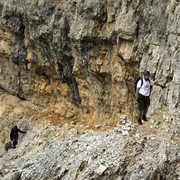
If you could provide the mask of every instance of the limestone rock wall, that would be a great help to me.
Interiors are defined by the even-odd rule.
[[[86,119],[88,118],[103,122],[110,119],[116,119],[116,114],[121,113],[127,113],[131,117],[135,114],[134,81],[144,69],[150,70],[153,74],[156,80],[159,80],[167,86],[166,91],[155,87],[152,99],[153,105],[150,112],[156,111],[163,107],[167,107],[170,113],[179,112],[179,86],[180,70],[179,33],[180,24],[179,17],[179,1],[171,0],[138,1],[124,0],[109,0],[103,1],[97,0],[93,1],[85,0],[68,0],[64,1],[52,0],[48,1],[42,0],[31,1],[9,0],[5,1],[1,0],[0,5],[1,22],[0,37],[0,86],[12,94],[26,100],[33,100],[38,104],[46,106],[54,106],[54,110],[57,114],[61,114],[56,107],[61,107],[66,101],[68,109],[75,105],[72,109],[80,108],[83,112],[82,116]]]
[[[180,95],[180,1],[176,0],[71,0],[0,0],[0,179],[8,180],[15,179],[123,179],[137,180],[142,179],[180,179],[179,169],[180,151],[179,143]],[[136,114],[136,100],[134,96],[134,80],[146,69],[152,72],[152,77],[167,86],[164,90],[154,86],[151,98],[151,106],[149,112],[150,120],[142,126],[137,126],[132,120]],[[27,130],[27,134],[20,137],[17,149],[5,152],[4,144],[9,141],[9,132],[11,127],[16,124],[21,130]]]

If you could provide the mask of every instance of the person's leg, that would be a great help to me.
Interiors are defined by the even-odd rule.
[[[148,98],[150,97],[146,98],[145,105],[145,110],[144,108],[142,119],[145,121],[147,121],[146,114],[147,116],[148,109],[150,105],[150,98]]]
[[[142,120],[143,119],[145,121],[147,121],[146,115],[148,111],[148,107],[146,107],[143,112]]]
[[[17,141],[13,141],[13,147],[15,150],[17,143]]]
[[[141,126],[142,124],[142,119],[145,106],[144,99],[144,97],[140,95],[140,97],[138,99],[138,110],[139,108],[138,122]]]
[[[138,122],[141,126],[142,123],[143,110],[142,112],[142,110],[139,110]]]
[[[148,111],[148,108],[150,107],[146,107],[143,112],[143,115],[146,115]]]
[[[141,118],[143,117],[144,111],[143,110],[139,110],[139,113],[138,118],[142,119]]]

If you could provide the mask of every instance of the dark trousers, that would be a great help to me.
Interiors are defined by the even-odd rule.
[[[19,141],[15,139],[11,139],[13,147],[14,148],[16,148],[16,146],[18,142]]]
[[[148,108],[150,105],[150,100],[149,96],[144,96],[140,94],[137,100],[138,102],[138,109],[141,111],[148,109]]]

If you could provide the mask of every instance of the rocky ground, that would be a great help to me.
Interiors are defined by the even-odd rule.
[[[64,125],[54,125],[46,120],[43,122],[33,121],[33,119],[22,118],[21,123],[19,122],[20,127],[27,130],[27,134],[21,136],[17,149],[11,149],[6,153],[4,149],[3,144],[1,144],[0,173],[1,180],[16,180],[20,179],[25,180],[30,179],[34,180],[51,179],[57,179],[71,180],[75,179],[82,180],[86,179],[121,180],[158,180],[162,179],[169,180],[176,180],[180,179],[180,126],[179,117],[172,117],[168,116],[162,111],[152,117],[141,126],[131,121],[124,115],[120,115],[118,124],[114,128],[105,131],[103,126],[98,125],[92,130],[88,125],[85,129],[83,124],[70,124],[63,122]],[[9,130],[6,126],[8,132]]]
[[[180,0],[148,0],[144,1],[122,0],[25,0],[0,0],[0,179],[9,180],[63,179],[67,180],[78,179],[155,180],[175,180],[180,179],[180,144],[180,66]],[[140,126],[136,124],[137,111],[135,93],[135,80],[141,75],[144,70],[150,70],[151,78],[166,86],[166,88],[154,87],[151,96],[151,105],[149,111],[149,121]],[[27,130],[26,134],[21,136],[17,149],[4,152],[4,144],[9,141],[9,131],[14,124],[23,130]]]

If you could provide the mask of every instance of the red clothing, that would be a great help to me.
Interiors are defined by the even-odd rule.
[[[10,138],[12,141],[18,141],[19,136],[18,133],[18,132],[22,133],[26,133],[23,131],[22,131],[15,126],[16,127],[14,127],[11,129]]]

